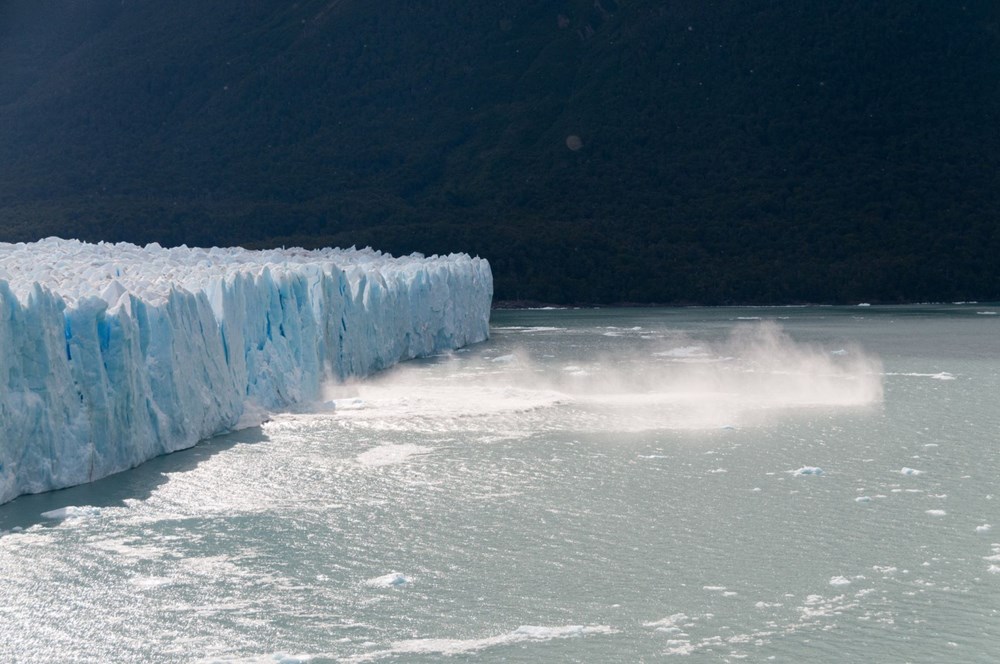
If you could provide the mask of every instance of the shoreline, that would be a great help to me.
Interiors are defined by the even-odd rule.
[[[918,302],[896,302],[886,303],[882,302],[838,303],[791,303],[769,304],[751,303],[731,304],[665,303],[622,302],[610,303],[568,303],[562,304],[525,300],[494,300],[491,305],[491,310],[560,310],[616,308],[626,309],[647,308],[669,308],[673,309],[690,308],[794,308],[817,307],[851,307],[855,308],[925,306],[980,306],[993,307],[1000,306],[1000,302],[990,301]]]

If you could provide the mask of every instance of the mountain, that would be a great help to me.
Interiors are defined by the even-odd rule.
[[[183,0],[0,0],[0,240],[23,241],[56,234],[84,239],[199,245],[368,245],[396,253],[465,251],[488,257],[494,269],[497,299],[557,302],[762,303],[1000,299],[1000,5],[989,1],[833,0],[828,2],[669,0],[502,0],[486,2],[318,0],[212,3]]]

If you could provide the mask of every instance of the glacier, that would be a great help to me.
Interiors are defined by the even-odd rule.
[[[370,249],[268,250],[140,246],[47,238],[38,242],[0,245],[0,504],[25,493],[36,493],[88,482],[135,466],[151,458],[191,446],[213,435],[259,423],[271,412],[319,398],[324,382],[363,376],[399,362],[488,339],[493,280],[488,261],[463,255],[392,257]]]

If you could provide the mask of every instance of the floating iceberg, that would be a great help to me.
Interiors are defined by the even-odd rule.
[[[488,261],[463,255],[394,258],[372,250],[265,250],[140,247],[128,244],[92,244],[51,238],[32,244],[0,244],[0,504],[15,497],[87,482],[134,466],[153,457],[192,446],[200,440],[231,429],[256,424],[271,411],[318,398],[323,381],[369,374],[398,362],[487,339],[493,283]]]

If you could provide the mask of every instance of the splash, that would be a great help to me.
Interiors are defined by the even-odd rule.
[[[336,410],[337,419],[380,429],[447,431],[472,427],[503,431],[559,430],[574,431],[639,431],[661,429],[710,429],[760,425],[805,408],[858,408],[880,404],[883,394],[880,362],[857,347],[829,349],[796,341],[774,322],[756,322],[737,325],[723,342],[712,342],[677,334],[649,343],[626,345],[630,351],[600,354],[588,351],[587,336],[574,343],[575,353],[540,354],[537,345],[493,348],[479,354],[452,354],[432,363],[406,365],[366,382],[331,388],[330,395],[351,408]]]

